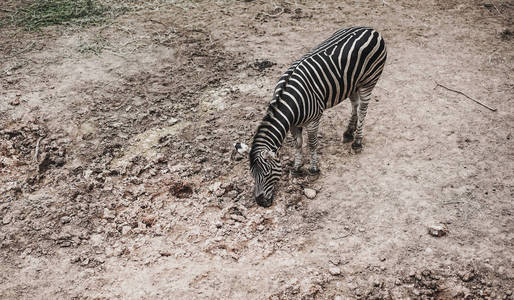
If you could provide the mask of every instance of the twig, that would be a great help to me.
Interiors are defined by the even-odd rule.
[[[438,87],[438,86],[442,87],[447,90],[460,94],[471,100],[484,107],[494,112],[494,111],[498,111],[497,110],[496,108],[493,108],[485,104],[484,104],[477,100],[472,98],[469,96],[460,91],[449,88],[441,84],[440,84],[436,81],[435,80],[436,86],[434,89]]]
[[[444,205],[457,204],[464,203],[461,201],[452,201],[451,202],[447,202],[441,203]]]
[[[503,17],[503,15],[499,10],[493,1],[491,1],[492,4],[496,10],[499,14],[499,15]]]
[[[354,234],[351,232],[347,234],[346,235],[335,238],[333,239],[343,239],[352,235]]]
[[[38,154],[39,150],[40,142],[43,138],[44,137],[39,137],[37,141],[36,146],[34,157],[34,161],[37,162],[38,162]]]

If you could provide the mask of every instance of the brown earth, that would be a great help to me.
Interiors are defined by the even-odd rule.
[[[189,299],[198,298],[221,299],[434,299],[512,299],[514,290],[514,164],[513,3],[509,1],[333,1],[141,1],[140,8],[104,25],[86,28],[56,25],[34,33],[11,27],[0,28],[0,299]],[[364,151],[356,156],[341,139],[351,110],[348,101],[326,112],[320,132],[321,176],[291,179],[292,141],[289,136],[281,152],[285,170],[274,205],[268,209],[257,206],[251,197],[252,184],[246,159],[233,154],[233,142],[249,142],[265,110],[276,81],[289,64],[339,28],[357,25],[371,26],[380,31],[387,41],[389,57],[384,74],[375,90],[366,121]],[[458,94],[436,86],[436,81],[498,109],[495,113]],[[448,232],[440,238],[428,234],[428,226],[443,225]],[[303,187],[315,188],[318,193],[312,201],[303,196]],[[10,12],[0,9],[1,18]]]

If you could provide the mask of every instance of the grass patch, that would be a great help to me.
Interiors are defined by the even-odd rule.
[[[17,26],[21,26],[28,30],[37,30],[45,26],[66,24],[93,25],[102,23],[109,18],[115,17],[127,11],[125,7],[113,8],[102,3],[96,0],[35,0],[32,4],[18,9],[3,22]]]

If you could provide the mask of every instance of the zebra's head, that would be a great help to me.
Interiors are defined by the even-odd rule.
[[[257,204],[264,207],[268,207],[272,205],[274,196],[274,188],[282,173],[282,169],[281,164],[276,153],[266,149],[258,149],[252,148],[249,154],[250,162],[250,170],[255,181],[254,190],[254,196]],[[247,146],[236,142],[235,146],[238,152],[243,153],[245,146],[247,151]]]

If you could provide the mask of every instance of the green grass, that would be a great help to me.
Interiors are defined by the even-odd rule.
[[[101,3],[97,0],[35,0],[32,4],[18,9],[8,17],[1,23],[5,23],[23,27],[28,30],[37,30],[44,26],[67,24],[89,25],[93,25],[102,23],[109,18],[115,17],[125,12],[126,8],[121,7],[115,9]]]

